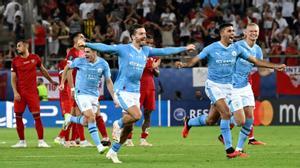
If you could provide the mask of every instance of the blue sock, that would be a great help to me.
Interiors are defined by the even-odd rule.
[[[237,126],[237,124],[235,120],[234,115],[232,115],[230,119],[230,124],[234,124],[234,126]]]
[[[91,122],[93,123],[88,123],[88,129],[91,136],[96,146],[100,145],[101,144],[99,135],[98,130],[96,124],[96,122]]]
[[[121,118],[118,120],[118,124],[120,128],[123,128],[124,127],[123,118]]]
[[[70,121],[73,123],[82,124],[83,126],[84,116],[80,116],[76,117],[77,116],[71,116]]]
[[[225,145],[225,149],[227,149],[231,147],[232,147],[232,138],[230,128],[230,120],[227,120],[221,119],[220,125],[221,133],[223,137]]]
[[[193,118],[191,118],[188,122],[188,126],[205,126],[206,124],[206,118],[209,116],[205,113],[197,117]]]
[[[246,120],[244,126],[242,126],[241,131],[240,131],[238,140],[237,147],[236,149],[238,150],[242,150],[244,146],[244,144],[249,134],[253,123],[253,119],[246,118]]]
[[[114,152],[118,152],[120,149],[122,144],[114,142],[111,148]]]

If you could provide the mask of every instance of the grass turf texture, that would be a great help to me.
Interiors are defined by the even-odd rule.
[[[53,144],[53,139],[58,134],[59,128],[47,128],[44,130],[47,144],[51,145],[51,148],[37,148],[37,136],[34,128],[25,128],[25,136],[27,140],[27,148],[17,149],[9,148],[17,142],[17,135],[15,129],[0,129],[0,168],[10,167],[27,168],[43,167],[60,168],[69,167],[76,168],[89,167],[87,168],[102,167],[104,168],[113,167],[143,168],[148,167],[159,167],[163,168],[176,167],[184,168],[187,167],[202,167],[231,168],[235,167],[244,168],[248,167],[255,168],[273,168],[300,167],[300,131],[299,126],[271,126],[269,127],[255,127],[255,132],[256,138],[267,143],[267,146],[253,146],[246,144],[245,149],[250,156],[249,158],[240,158],[228,159],[225,157],[224,146],[216,139],[220,132],[218,127],[210,127],[192,128],[189,137],[186,139],[181,138],[181,131],[182,127],[160,128],[155,127],[150,130],[149,142],[153,143],[154,147],[139,147],[139,140],[140,128],[135,128],[133,140],[136,147],[122,147],[119,154],[119,159],[124,162],[120,165],[115,165],[103,155],[98,154],[95,147],[89,148],[66,148]],[[234,128],[233,133],[233,142],[236,144],[239,128]],[[89,134],[86,129],[86,137],[90,140]]]

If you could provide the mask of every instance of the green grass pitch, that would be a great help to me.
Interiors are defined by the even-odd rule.
[[[32,168],[39,167],[44,168],[48,167],[53,168],[62,168],[66,167],[77,168],[103,168],[114,167],[143,168],[147,167],[168,168],[176,167],[181,168],[192,167],[196,168],[200,167],[207,168],[231,168],[235,167],[244,168],[248,167],[255,168],[281,168],[300,167],[300,126],[270,126],[268,127],[255,127],[255,132],[256,138],[267,143],[267,146],[255,146],[245,145],[245,150],[251,156],[247,158],[226,159],[225,155],[224,148],[217,140],[220,131],[218,127],[212,127],[192,128],[189,137],[186,139],[181,138],[181,127],[161,128],[155,127],[150,129],[150,133],[149,142],[153,143],[154,147],[139,147],[139,140],[140,128],[135,127],[134,138],[135,147],[122,147],[119,154],[119,159],[124,162],[119,165],[114,164],[103,155],[98,154],[96,148],[66,148],[53,144],[53,140],[59,130],[58,128],[48,128],[44,129],[46,140],[52,147],[48,149],[42,148],[37,148],[37,136],[34,128],[27,128],[25,133],[28,147],[24,149],[13,149],[9,147],[17,142],[17,135],[15,129],[0,129],[0,168],[11,168],[15,167],[22,168]],[[236,144],[239,128],[233,129],[233,142]],[[86,131],[86,137],[90,139],[89,135]]]

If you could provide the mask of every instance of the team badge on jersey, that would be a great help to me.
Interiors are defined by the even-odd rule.
[[[231,55],[232,53],[232,56],[236,57],[237,56],[237,52],[236,51],[232,51]]]
[[[31,63],[34,63],[36,61],[33,59],[31,59]]]
[[[98,73],[102,73],[103,69],[102,71],[102,68],[98,68],[97,71]]]

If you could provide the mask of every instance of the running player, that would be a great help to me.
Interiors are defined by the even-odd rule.
[[[198,56],[193,58],[189,63],[176,62],[176,66],[181,67],[191,67],[197,63],[198,61],[207,57],[208,61],[208,78],[205,85],[205,89],[206,93],[211,101],[213,108],[220,113],[221,120],[220,125],[221,132],[224,139],[226,154],[227,158],[233,158],[242,155],[241,151],[236,151],[232,146],[232,138],[230,128],[230,119],[231,115],[230,110],[227,104],[231,99],[232,85],[232,77],[236,59],[240,57],[244,59],[248,60],[253,63],[257,66],[277,69],[278,70],[283,70],[286,66],[283,64],[279,65],[263,61],[260,60],[253,56],[251,56],[242,48],[238,45],[233,42],[235,33],[234,32],[233,25],[227,23],[220,26],[220,32],[221,40],[213,43],[203,49]],[[202,115],[192,119],[186,119],[183,131],[183,137],[187,137],[190,127],[196,125],[206,125],[207,115]]]
[[[75,89],[75,100],[82,114],[81,116],[77,117],[67,114],[65,116],[64,128],[66,129],[71,122],[83,125],[87,123],[89,132],[97,148],[99,153],[104,153],[108,148],[107,146],[103,146],[100,140],[96,124],[96,114],[98,110],[99,106],[98,98],[99,96],[99,92],[98,88],[101,81],[101,76],[104,75],[107,87],[112,97],[114,96],[113,87],[113,83],[110,77],[111,77],[110,69],[107,62],[104,59],[97,57],[97,52],[89,48],[85,48],[85,54],[86,58],[76,58],[73,62],[66,66],[62,75],[62,80],[59,88],[62,90],[64,89],[64,85],[68,71],[71,69],[77,69]]]
[[[143,108],[143,112],[144,120],[142,126],[142,132],[140,136],[140,145],[143,146],[152,146],[152,144],[148,142],[147,142],[146,138],[147,138],[149,134],[148,130],[150,126],[151,122],[151,114],[155,109],[155,91],[154,76],[158,77],[159,73],[159,65],[161,61],[159,58],[155,57],[149,57],[151,58],[147,58],[147,62],[141,78],[141,84],[140,91],[141,95],[140,100],[140,104]],[[148,46],[154,47],[154,40],[152,36],[147,34],[147,38],[146,42]],[[128,137],[127,141],[125,143],[126,146],[134,146],[132,139],[132,135],[133,133],[131,132]]]
[[[195,50],[195,45],[189,45],[185,47],[175,47],[163,48],[159,49],[146,46],[142,46],[146,44],[146,30],[142,25],[134,24],[129,30],[130,35],[132,39],[132,43],[128,44],[112,45],[107,45],[100,43],[85,43],[82,39],[79,43],[84,46],[103,52],[107,52],[116,54],[119,58],[119,71],[118,76],[115,83],[114,88],[117,98],[123,110],[123,117],[113,123],[113,138],[117,140],[112,146],[106,156],[107,158],[112,160],[114,164],[115,163],[121,163],[117,156],[117,152],[120,150],[121,146],[126,140],[129,134],[133,128],[133,124],[141,118],[141,111],[139,106],[140,90],[140,79],[143,71],[145,67],[146,61],[148,56],[158,56],[175,54],[181,52],[188,50]]]

